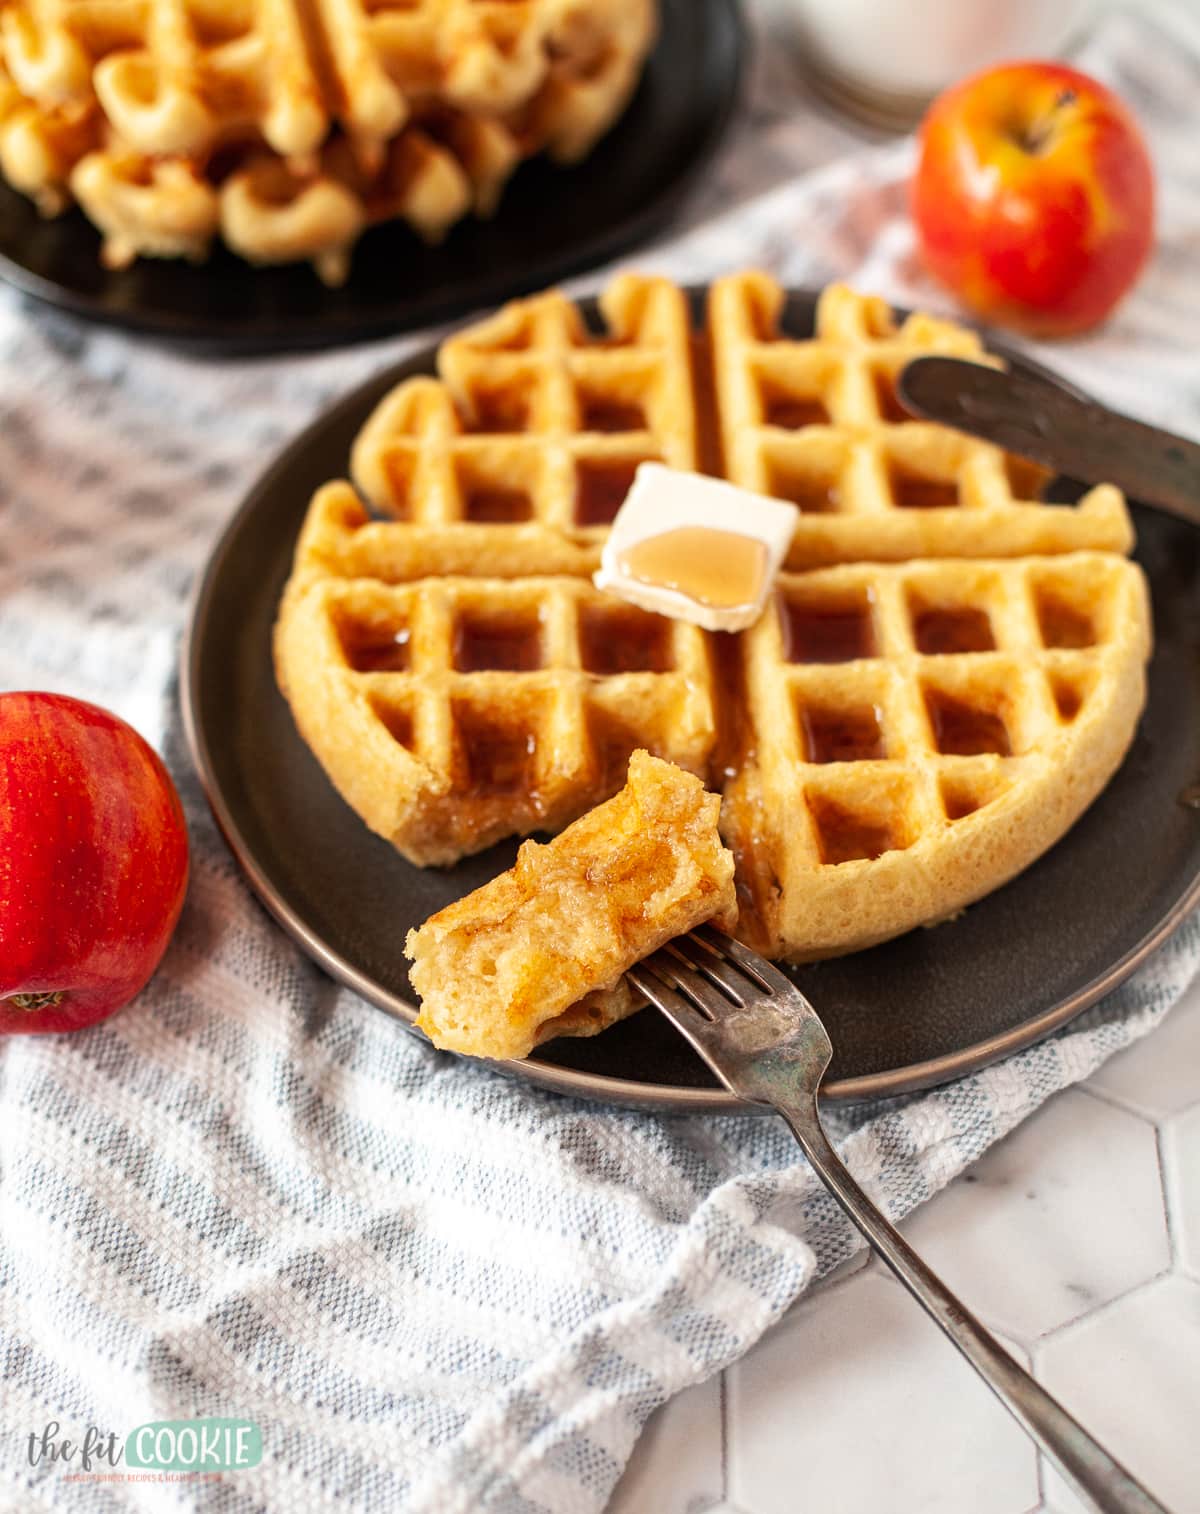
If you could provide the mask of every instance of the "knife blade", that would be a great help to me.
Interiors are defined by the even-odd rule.
[[[1136,500],[1200,525],[1200,445],[1113,411],[1047,379],[1019,371],[999,369],[947,356],[924,356],[909,362],[899,375],[898,392],[902,403],[917,415],[971,434],[1087,483],[1115,483]]]

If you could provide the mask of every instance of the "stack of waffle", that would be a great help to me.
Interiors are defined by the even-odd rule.
[[[276,668],[302,734],[350,805],[415,864],[447,864],[506,835],[557,829],[619,789],[630,752],[642,747],[699,775],[723,795],[722,830],[736,857],[742,938],[772,956],[797,960],[855,949],[952,913],[1013,876],[1062,835],[1109,780],[1131,741],[1143,700],[1151,630],[1124,498],[1104,484],[1072,506],[1041,501],[1039,472],[989,445],[906,416],[894,396],[897,367],[918,351],[942,351],[988,362],[973,333],[918,315],[898,327],[884,304],[835,286],[822,295],[813,336],[780,331],[781,291],[763,275],[743,273],[712,286],[705,332],[694,332],[685,294],[664,280],[622,276],[600,301],[606,329],[589,331],[575,306],[554,293],[515,303],[442,345],[438,378],[408,379],[383,400],[357,440],[350,481],[327,484],[311,503],[276,631]],[[771,608],[747,633],[720,636],[637,610],[595,590],[590,581],[612,518],[640,461],[711,471],[800,505],[799,526]]]
[[[469,211],[488,215],[517,163],[536,152],[567,162],[582,158],[628,103],[654,34],[654,0],[0,0],[0,172],[49,214],[77,201],[103,234],[105,262],[120,267],[140,255],[202,259],[218,234],[241,256],[264,264],[309,259],[330,284],[345,278],[351,246],[367,226],[401,217],[432,242]]]

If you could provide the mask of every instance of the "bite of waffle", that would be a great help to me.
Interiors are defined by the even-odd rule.
[[[624,275],[606,290],[595,330],[556,292],[517,302],[442,345],[436,378],[409,378],[382,401],[353,447],[354,484],[332,481],[312,501],[276,628],[276,670],[301,732],[342,794],[371,826],[417,863],[449,863],[506,835],[557,829],[617,792],[634,749],[672,760],[723,794],[722,831],[737,860],[738,935],[773,957],[799,960],[852,950],[950,915],[1011,878],[1053,844],[1101,791],[1129,746],[1143,702],[1150,615],[1124,498],[1103,484],[1072,506],[1040,500],[1038,471],[988,445],[906,417],[895,400],[894,377],[907,355],[936,349],[991,362],[971,332],[922,316],[897,324],[883,303],[835,286],[821,296],[813,335],[791,336],[780,324],[783,295],[763,274],[739,274],[714,284],[698,331],[685,293],[663,280]],[[740,635],[713,634],[620,604],[589,583],[612,517],[640,460],[717,473],[799,504],[799,526],[769,609]]]
[[[710,919],[729,930],[736,919],[733,858],[717,836],[719,797],[705,792],[699,779],[640,750],[630,758],[627,782],[613,797],[576,820],[547,845],[523,842],[514,867],[441,911],[407,936],[406,951],[414,962],[410,978],[423,1003],[419,1024],[439,1047],[477,1056],[521,1058],[553,1035],[594,1035],[632,1012],[640,1003],[621,974],[667,941]]]
[[[5,0],[0,7],[0,173],[50,215],[77,201],[103,234],[105,262],[120,267],[140,255],[203,258],[217,235],[248,261],[271,263],[309,259],[328,283],[344,279],[352,246],[367,226],[399,218],[434,242],[466,213],[490,214],[517,163],[542,151],[561,163],[581,159],[626,108],[655,34],[655,0],[238,0]]]

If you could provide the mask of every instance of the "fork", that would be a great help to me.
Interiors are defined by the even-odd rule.
[[[799,989],[771,963],[708,925],[666,945],[626,974],[631,983],[676,1026],[730,1092],[747,1101],[772,1106],[785,1120],[813,1168],[847,1215],[1036,1443],[1101,1514],[1169,1514],[1165,1509],[1014,1359],[915,1252],[860,1188],[828,1140],[819,1115],[818,1092],[832,1055],[831,1041],[818,1015]]]

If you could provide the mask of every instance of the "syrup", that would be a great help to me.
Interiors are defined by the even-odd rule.
[[[914,418],[901,402],[897,390],[895,381],[891,375],[881,371],[876,371],[873,380],[877,406],[881,420],[890,423],[902,423]]]
[[[615,433],[646,430],[646,413],[639,403],[601,396],[585,396],[582,401],[582,426],[585,431],[597,433]]]
[[[696,435],[699,454],[698,467],[701,473],[715,477],[724,477],[724,469],[719,405],[716,398],[715,367],[710,342],[704,333],[693,333],[690,344],[693,398],[696,421]]]
[[[585,606],[581,608],[579,620],[580,660],[585,671],[602,676],[639,672],[661,673],[672,669],[671,624],[666,618],[639,609]]]
[[[480,488],[468,493],[465,506],[466,518],[470,521],[478,523],[518,523],[530,520],[533,514],[532,500],[525,491],[500,488]]]
[[[647,746],[644,738],[615,717],[594,709],[590,714],[588,724],[589,735],[599,768],[601,786],[606,794],[614,793],[625,783],[631,753],[637,748]]]
[[[795,663],[837,663],[875,657],[877,652],[872,613],[867,603],[817,606],[800,604],[784,599],[782,603],[784,655],[787,661]]]
[[[1050,470],[1028,459],[1006,454],[1004,466],[1006,480],[1014,498],[1026,501],[1038,501],[1043,498],[1046,484],[1052,475]]]
[[[778,428],[795,430],[814,425],[824,425],[830,422],[829,412],[818,396],[805,397],[778,390],[768,390],[764,396],[764,420],[767,425]]]
[[[984,611],[968,607],[958,608],[930,608],[916,613],[913,624],[914,636],[918,651],[928,655],[949,655],[990,651],[996,648],[989,617]]]
[[[521,433],[528,428],[530,416],[530,396],[526,390],[478,390],[471,395],[472,414],[467,423],[468,430],[475,433]]]
[[[889,483],[895,504],[900,508],[917,509],[954,508],[958,503],[958,492],[955,484],[916,473],[893,461],[889,467]]]
[[[975,812],[982,807],[981,802],[971,790],[961,787],[943,784],[941,793],[944,810],[948,820],[953,821],[963,818]]]
[[[621,569],[639,582],[675,590],[713,608],[732,609],[754,604],[761,590],[768,559],[767,547],[760,540],[739,533],[703,526],[679,527],[634,543],[618,558]]]
[[[465,616],[459,619],[455,629],[454,666],[461,672],[496,670],[520,672],[534,671],[542,665],[539,627],[535,623],[514,619],[476,619]]]
[[[901,843],[891,825],[870,820],[846,808],[832,799],[821,797],[809,797],[809,807],[816,826],[821,857],[824,863],[834,865],[857,860],[873,860],[889,850],[897,849]]]
[[[413,718],[410,711],[402,707],[377,701],[373,705],[375,713],[393,739],[404,748],[412,750],[414,743],[414,733]]]
[[[825,514],[834,512],[839,508],[840,488],[836,479],[830,480],[817,477],[791,474],[781,474],[772,479],[771,492],[774,497],[793,503],[805,514]]]
[[[606,461],[582,459],[578,462],[575,507],[575,521],[581,527],[611,525],[632,485],[637,468],[643,459]]]
[[[456,713],[467,766],[469,788],[481,796],[507,796],[522,793],[530,784],[531,761],[536,750],[536,739],[533,734],[500,726],[461,707]]]
[[[1082,697],[1078,689],[1071,683],[1056,678],[1051,680],[1052,692],[1060,719],[1065,723],[1069,723],[1075,719],[1082,705]]]
[[[946,755],[975,755],[991,753],[1009,757],[1012,750],[1009,734],[1003,719],[996,713],[980,709],[941,691],[927,690],[925,700],[937,750]]]
[[[349,665],[354,672],[406,672],[410,665],[410,632],[408,627],[367,626],[354,623],[341,627],[342,648]]]
[[[875,706],[848,710],[828,710],[817,707],[801,706],[800,719],[806,760],[812,763],[826,763],[877,760],[886,757],[886,748],[880,722],[880,712]]]
[[[388,486],[389,501],[388,512],[393,519],[408,519],[411,515],[410,494],[413,470],[413,458],[405,453],[390,452],[385,454],[383,465]]]
[[[1055,596],[1043,593],[1038,595],[1037,610],[1040,631],[1044,645],[1049,648],[1069,648],[1074,649],[1090,647],[1095,643],[1094,627],[1090,616],[1077,610]]]

